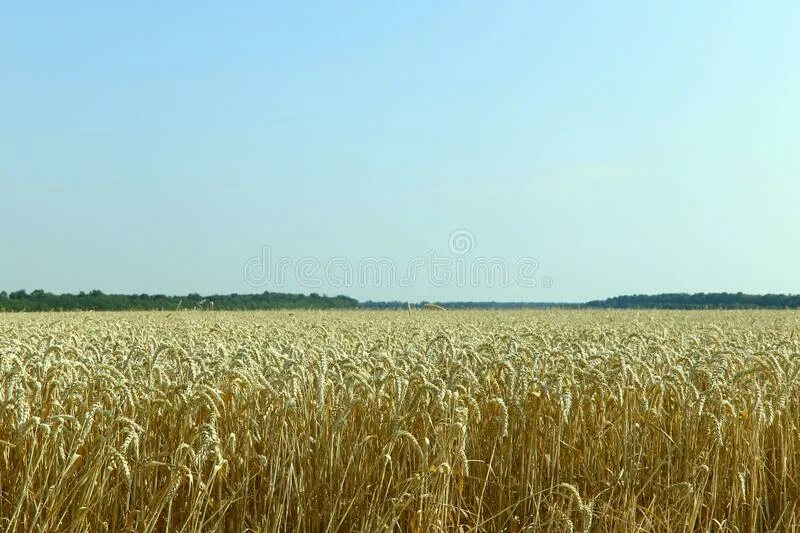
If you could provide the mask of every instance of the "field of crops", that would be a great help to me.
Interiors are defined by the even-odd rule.
[[[0,528],[13,531],[468,531],[625,531],[756,531],[800,528],[800,312],[615,312],[595,311],[459,312],[225,312],[0,314]]]

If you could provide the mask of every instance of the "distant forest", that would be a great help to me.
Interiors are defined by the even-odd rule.
[[[260,294],[231,294],[204,296],[195,293],[184,296],[174,296],[141,294],[137,295],[105,294],[98,290],[76,294],[53,294],[39,289],[28,293],[22,290],[9,293],[0,292],[0,311],[94,310],[101,311],[142,310],[208,309],[219,310],[295,309],[313,309],[356,308],[360,304],[357,300],[344,296],[327,297],[312,293],[308,295],[265,292]]]
[[[681,309],[769,309],[800,308],[800,295],[770,294],[760,295],[739,293],[672,293],[653,295],[632,295],[618,296],[602,300],[597,300],[586,303],[584,307],[595,308],[626,308]]]
[[[104,311],[202,309],[209,310],[312,309],[394,309],[421,308],[430,303],[449,309],[495,309],[562,308],[641,309],[769,309],[800,308],[800,295],[769,294],[757,295],[738,293],[680,293],[649,295],[625,295],[585,303],[531,302],[475,302],[465,301],[408,303],[400,301],[361,301],[342,295],[332,297],[316,294],[297,294],[266,292],[258,294],[228,294],[204,296],[195,293],[184,296],[106,294],[98,290],[73,294],[55,294],[36,289],[28,294],[24,289],[8,293],[0,290],[0,311],[46,311],[89,310]]]

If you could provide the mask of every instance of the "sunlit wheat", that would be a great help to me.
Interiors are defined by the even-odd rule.
[[[800,314],[793,312],[639,312],[579,311],[477,312],[226,312],[13,314],[0,315],[0,528],[10,531],[634,531],[740,531],[791,530],[800,528]]]

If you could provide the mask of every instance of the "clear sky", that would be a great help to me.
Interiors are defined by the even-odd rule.
[[[473,299],[575,301],[629,293],[680,291],[800,292],[800,3],[796,2],[540,2],[404,2],[282,4],[260,2],[231,8],[199,2],[7,2],[0,12],[0,289],[168,293],[294,291],[350,294],[361,299]],[[535,288],[514,282],[436,283],[421,274],[411,283],[342,283],[324,272],[333,257],[348,261],[357,277],[365,258],[390,258],[402,273],[415,257],[430,263],[432,254],[472,264],[484,257],[513,266],[519,258],[536,258]],[[243,273],[267,245],[272,262],[282,256],[292,263],[284,280]],[[467,251],[458,256],[448,243],[457,229],[470,240]]]

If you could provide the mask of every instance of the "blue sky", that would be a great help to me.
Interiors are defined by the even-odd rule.
[[[287,291],[346,293],[362,299],[476,299],[576,301],[625,293],[688,291],[798,292],[800,202],[800,3],[557,3],[509,2],[258,4],[225,7],[198,3],[48,3],[4,5],[0,19],[0,191],[2,198],[0,288],[80,291],[185,293]],[[412,283],[332,283],[323,270],[332,257],[349,261],[356,275],[364,258],[389,258],[401,273],[414,257],[429,258],[431,253],[472,262],[484,256],[511,266],[520,258],[537,259],[536,287],[490,282],[435,284],[422,274]],[[284,282],[247,283],[242,268],[265,248],[293,263]],[[468,254],[456,257],[448,248],[449,235],[462,228],[474,239]],[[292,269],[306,258],[317,259],[320,287],[311,286]]]

